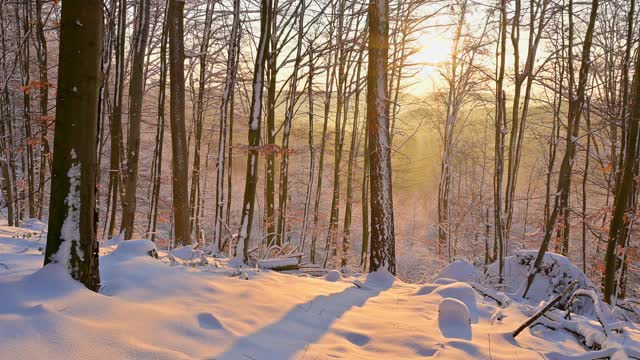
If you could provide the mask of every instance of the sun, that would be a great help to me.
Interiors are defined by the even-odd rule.
[[[450,61],[452,42],[450,38],[440,32],[430,31],[425,31],[419,38],[417,42],[418,51],[412,56],[411,63],[418,67],[418,74],[414,77],[419,80],[414,83],[408,90],[415,95],[422,95],[429,92],[443,80],[440,73],[443,63]]]

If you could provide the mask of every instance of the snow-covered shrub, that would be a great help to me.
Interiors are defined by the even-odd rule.
[[[572,282],[577,282],[577,289],[584,289],[598,291],[597,287],[593,284],[581,270],[571,263],[569,259],[561,255],[547,252],[544,256],[540,271],[536,275],[530,290],[527,295],[528,299],[535,301],[546,301],[552,296],[560,294]],[[502,286],[505,292],[521,295],[526,285],[527,279],[539,251],[535,250],[520,250],[513,256],[505,257],[503,280]],[[496,262],[488,267],[486,283],[491,286],[498,287],[498,263]]]

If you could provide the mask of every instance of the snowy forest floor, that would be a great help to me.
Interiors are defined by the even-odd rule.
[[[325,278],[314,278],[253,269],[236,269],[223,259],[208,258],[208,264],[171,259],[161,250],[159,260],[146,255],[136,246],[101,245],[100,269],[102,281],[100,293],[91,292],[70,278],[59,265],[42,266],[46,235],[41,235],[42,225],[34,221],[21,229],[0,224],[0,359],[254,359],[420,359],[564,359],[623,358],[640,352],[640,330],[637,324],[625,323],[623,333],[612,335],[606,350],[591,352],[572,333],[538,325],[513,338],[512,332],[538,309],[539,305],[513,301],[503,309],[490,299],[485,299],[467,284],[440,279],[431,284],[408,284],[381,274],[340,276],[333,272]],[[471,329],[456,324],[460,314],[439,314],[439,305],[447,296],[459,300],[470,310]],[[598,322],[586,319],[585,326],[597,328]]]

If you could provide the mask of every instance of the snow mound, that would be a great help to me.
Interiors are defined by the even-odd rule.
[[[330,270],[325,276],[325,280],[326,280],[330,282],[335,282],[341,279],[342,275],[341,275],[340,271],[336,270]]]
[[[200,259],[204,252],[201,250],[194,250],[192,246],[189,245],[180,247],[174,249],[171,253],[174,257],[185,261],[189,261],[195,259]]]
[[[159,260],[151,259],[145,252],[154,248],[146,241],[124,241],[115,253],[100,255],[101,290],[96,294],[70,278],[63,266],[55,264],[42,268],[43,254],[23,249],[43,244],[34,240],[14,237],[21,229],[2,225],[0,219],[0,263],[11,267],[0,274],[0,359],[27,360],[46,357],[52,360],[81,359],[214,359],[225,360],[248,359],[391,359],[416,360],[431,357],[435,359],[507,359],[532,360],[547,359],[640,358],[640,333],[636,324],[607,321],[609,329],[603,338],[603,328],[598,319],[573,313],[571,319],[565,319],[563,312],[551,311],[539,322],[553,327],[537,325],[521,333],[515,342],[511,333],[537,310],[516,296],[510,305],[498,308],[493,300],[481,296],[487,289],[477,290],[473,297],[466,283],[417,285],[397,280],[386,271],[347,279],[359,284],[357,288],[348,281],[327,282],[324,278],[304,277],[246,267],[238,269],[229,266],[228,259],[217,259],[219,265],[214,267],[172,260],[162,252]],[[477,309],[478,322],[473,323],[474,305]],[[603,350],[585,349],[590,344]],[[592,294],[584,292],[583,298],[588,299]],[[599,314],[600,319],[615,321]]]
[[[536,275],[533,283],[527,295],[527,298],[536,302],[548,300],[552,296],[560,294],[571,282],[577,282],[577,289],[583,289],[599,291],[583,272],[574,265],[565,257],[561,255],[547,252],[544,256],[540,272]],[[537,250],[520,250],[513,256],[509,256],[505,258],[504,269],[504,291],[514,293],[519,297],[524,291],[528,275],[532,267],[538,252]],[[494,286],[498,285],[498,264],[494,263],[489,266],[488,270],[489,284]]]
[[[154,243],[150,241],[145,239],[139,240],[129,240],[121,242],[111,255],[123,258],[131,258],[143,256],[149,256],[157,258],[158,256],[156,247]]]
[[[470,315],[472,322],[476,323],[478,320],[478,314],[476,300],[476,294],[473,288],[469,284],[459,282],[440,286],[433,291],[433,294],[437,294],[443,298],[451,298],[459,301],[463,303],[467,309],[467,311]]]
[[[480,275],[475,267],[471,264],[467,262],[460,260],[456,260],[451,263],[447,265],[436,275],[434,279],[440,279],[442,278],[451,279],[462,282],[476,282],[480,277]]]
[[[443,285],[447,285],[452,284],[458,282],[456,280],[448,278],[438,278],[433,281],[434,284]]]
[[[427,295],[432,293],[439,285],[435,284],[428,284],[421,286],[418,290],[414,295],[420,296],[421,295]]]
[[[471,340],[471,321],[469,309],[467,307],[464,303],[456,299],[450,298],[445,298],[439,303],[438,322],[440,330],[445,338],[455,338],[467,340]]]

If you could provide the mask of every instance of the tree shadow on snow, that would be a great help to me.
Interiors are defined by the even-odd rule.
[[[239,338],[223,353],[211,358],[217,360],[252,359],[258,360],[273,359],[291,359],[297,352],[305,350],[329,331],[333,323],[354,307],[362,307],[371,298],[392,287],[393,279],[387,278],[381,279],[380,274],[370,274],[362,287],[350,287],[340,292],[327,295],[320,295],[305,303],[294,307],[278,321],[267,326],[252,334]],[[365,344],[369,341],[358,341],[367,335],[350,332],[346,333],[336,332],[340,336],[344,336],[346,340],[360,346]]]

